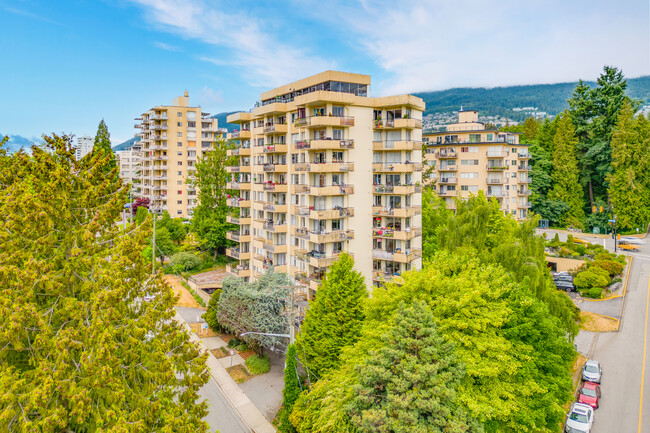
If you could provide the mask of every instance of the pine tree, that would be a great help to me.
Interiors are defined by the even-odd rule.
[[[318,377],[322,377],[325,373],[339,366],[339,356],[343,347],[353,344],[358,338],[359,331],[364,317],[363,304],[368,295],[363,276],[359,272],[354,270],[354,261],[349,255],[342,253],[340,259],[332,264],[307,313],[299,335],[297,341],[298,354],[305,366]]]
[[[383,347],[371,353],[370,357],[355,367],[359,382],[353,389],[356,396],[347,406],[352,421],[360,433],[388,432],[477,432],[483,430],[457,402],[456,391],[465,373],[451,345],[437,331],[432,312],[424,302],[420,301],[407,308],[403,306],[396,312],[393,326],[387,334],[382,337]]]
[[[642,116],[634,117],[634,113],[630,104],[625,104],[620,111],[619,118],[612,140],[612,167],[613,171],[608,177],[609,188],[608,192],[611,203],[617,216],[617,222],[621,228],[643,228],[650,218],[650,194],[647,183],[648,174],[647,165],[650,142],[648,135],[648,121]]]
[[[107,126],[103,119],[102,119],[99,124],[94,143],[93,149],[93,153],[98,153],[101,155],[103,168],[104,173],[108,175],[110,173],[116,178],[118,178],[117,165],[114,153],[111,146],[110,137]]]
[[[567,225],[572,225],[576,227],[582,227],[584,219],[583,200],[583,190],[579,180],[579,172],[576,155],[576,150],[577,138],[575,137],[574,128],[568,115],[564,113],[559,120],[554,138],[553,163],[553,171],[552,175],[553,183],[553,188],[549,195],[549,199],[560,201],[566,203],[570,209],[559,219],[561,223]]]
[[[282,392],[283,396],[283,400],[282,407],[277,416],[280,423],[278,427],[279,431],[283,433],[295,433],[297,429],[289,422],[289,416],[293,409],[294,404],[301,394],[300,379],[297,368],[297,360],[295,344],[288,345],[284,374],[284,387]]]
[[[198,403],[198,390],[209,380],[205,360],[182,327],[173,320],[175,296],[160,274],[150,276],[150,263],[140,255],[151,233],[150,219],[141,225],[131,225],[124,231],[115,222],[119,219],[128,195],[128,186],[104,176],[102,155],[97,153],[81,161],[75,161],[69,137],[44,137],[47,149],[32,148],[32,155],[21,152],[3,160],[0,166],[0,251],[0,387],[3,397],[0,403],[0,431],[118,431],[126,428],[142,431],[206,431],[207,402]],[[145,294],[153,296],[154,302],[142,302]]]
[[[523,143],[531,143],[537,141],[537,136],[539,132],[539,123],[536,119],[532,117],[528,117],[524,122],[523,127]]]

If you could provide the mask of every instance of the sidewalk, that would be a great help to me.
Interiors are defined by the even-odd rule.
[[[188,333],[191,341],[197,343],[201,348],[203,352],[208,352],[207,365],[210,370],[211,376],[210,380],[215,381],[217,385],[241,419],[254,433],[275,433],[276,429],[269,423],[265,417],[246,394],[228,373],[220,361],[225,360],[230,366],[230,357],[218,359],[208,350],[210,346],[220,347],[219,342],[214,339],[224,342],[219,338],[215,337],[203,339],[199,338],[191,329],[187,323],[177,311],[174,319],[182,325]],[[236,357],[242,358],[238,354]]]

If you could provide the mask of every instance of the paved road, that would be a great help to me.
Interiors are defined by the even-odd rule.
[[[214,379],[211,378],[206,385],[201,388],[199,392],[200,397],[207,400],[209,405],[209,410],[208,415],[204,418],[209,424],[211,432],[219,431],[221,433],[250,433],[251,431],[243,422],[235,410],[223,394]],[[201,315],[206,311],[201,309],[182,307],[177,307],[178,312],[185,321],[189,323],[195,323],[197,314]]]
[[[595,337],[593,357],[601,362],[603,370],[602,391],[602,403],[596,413],[593,433],[650,433],[650,362],[646,362],[646,351],[648,319],[648,303],[650,295],[650,246],[645,242],[640,253],[632,253],[634,260],[631,267],[627,294],[623,304],[623,315],[619,332],[615,333],[601,333]]]

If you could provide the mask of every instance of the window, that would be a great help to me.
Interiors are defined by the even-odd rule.
[[[517,165],[517,161],[515,160],[511,160],[511,166],[515,166]]]
[[[178,151],[177,154],[178,156],[182,156],[183,154],[183,152],[182,151]]]
[[[331,137],[335,140],[342,140],[344,136],[343,133],[343,129],[334,129],[332,130],[333,136]]]
[[[513,148],[511,149],[513,154],[516,154],[517,152],[517,148]]]
[[[177,173],[178,176],[181,176],[182,174],[181,170],[180,172],[179,170]]]
[[[344,115],[344,107],[342,106],[333,106],[332,108],[332,112],[333,116],[339,117],[343,117]]]
[[[182,147],[182,142],[177,142],[177,147]]]
[[[183,123],[181,122],[177,122],[177,126],[180,127],[184,126],[183,125]]]
[[[178,161],[177,164],[178,166],[182,166],[182,164],[183,166],[182,161]]]
[[[177,183],[177,185],[181,185],[184,183],[180,180],[178,180]]]
[[[182,195],[182,190],[178,190],[178,195]]]
[[[182,215],[182,210],[177,210],[177,214],[180,215]]]
[[[342,175],[338,174],[332,174],[332,185],[340,185],[342,181]]]
[[[178,112],[177,115],[178,117],[182,117],[182,112]]]
[[[178,200],[177,203],[178,205],[182,205],[183,204],[182,200]]]
[[[467,172],[465,173],[461,173],[461,178],[470,179],[479,177],[479,173],[477,172]]]
[[[461,166],[478,166],[479,164],[479,160],[467,160],[463,159],[462,161],[461,159]],[[447,162],[450,164],[451,164],[452,161],[451,160]]]
[[[470,134],[469,137],[469,142],[472,143],[479,143],[481,140],[481,135],[479,134]]]
[[[342,228],[342,221],[339,219],[334,219],[336,220],[332,220],[332,230],[334,231],[343,229]]]
[[[488,133],[487,135],[486,133],[486,141],[490,142],[494,140],[494,137],[492,133]]]
[[[182,132],[178,132],[177,135],[178,137],[182,137]]]
[[[476,185],[461,185],[461,191],[478,192],[478,186]]]

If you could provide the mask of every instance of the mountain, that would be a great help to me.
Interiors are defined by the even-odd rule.
[[[125,141],[124,142],[112,147],[113,152],[115,152],[123,150],[130,150],[130,149],[133,145],[135,143],[140,141],[140,137],[134,137],[130,139]]]
[[[566,102],[578,82],[569,83],[547,84],[485,88],[456,88],[439,91],[415,93],[415,95],[423,99],[426,104],[425,114],[443,113],[457,111],[462,106],[464,110],[479,110],[480,114],[486,116],[494,115],[503,116],[516,120],[524,120],[529,114],[511,110],[517,107],[537,107],[537,111],[543,111],[549,114],[554,115],[569,107]],[[633,98],[642,100],[646,102],[650,101],[650,76],[628,79],[628,95]],[[592,86],[596,86],[595,82],[588,82]]]
[[[218,126],[221,128],[227,128],[228,132],[232,132],[234,130],[239,128],[239,125],[227,123],[227,116],[234,113],[241,112],[240,111],[236,111],[232,112],[224,112],[216,114],[210,117],[218,119]]]
[[[15,135],[7,134],[9,138],[8,142],[2,147],[10,153],[18,152],[22,148],[26,150],[27,152],[31,152],[31,146],[35,145],[37,146],[43,143],[40,139],[36,138],[29,139],[20,135]],[[0,139],[6,135],[0,132]]]

